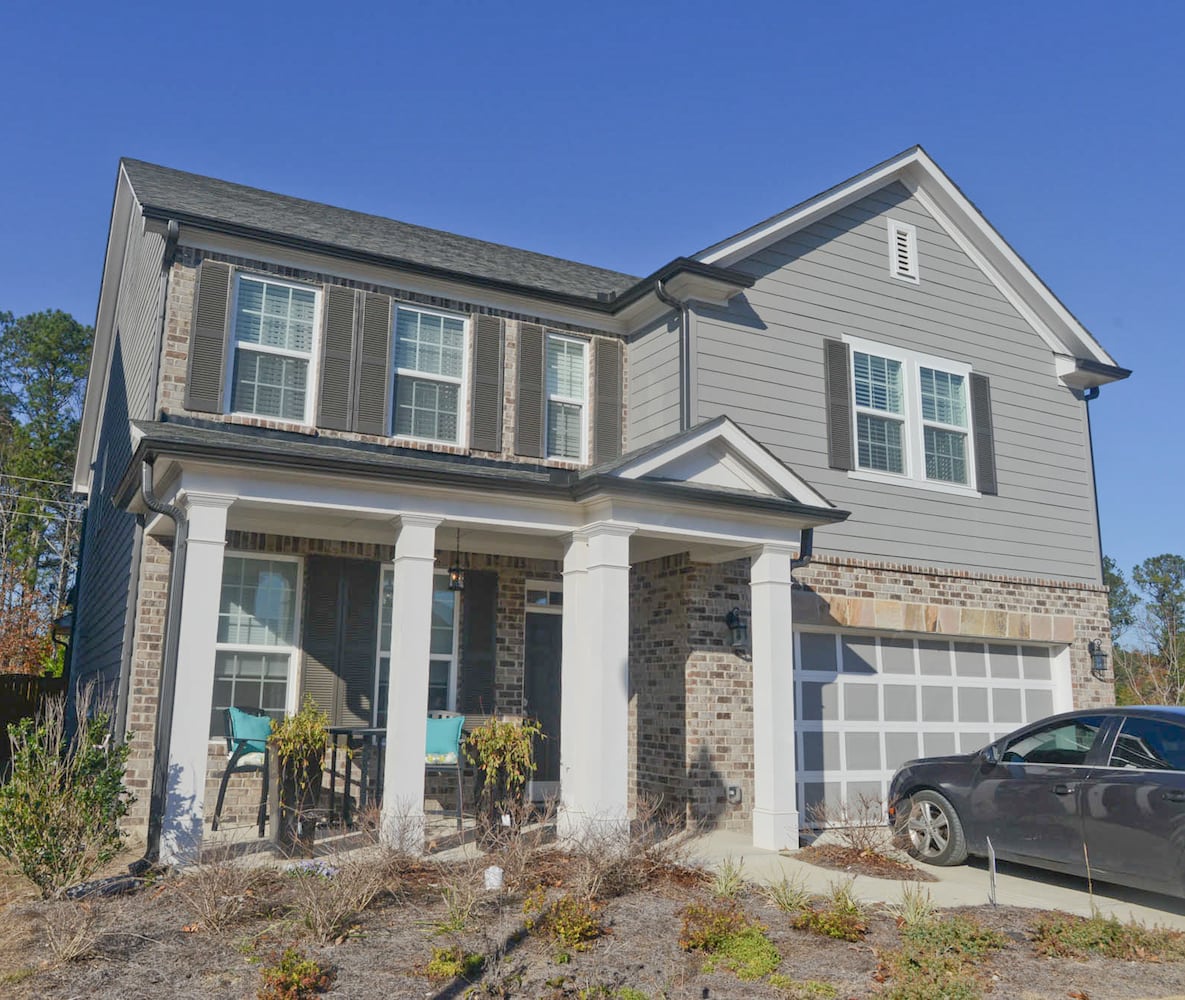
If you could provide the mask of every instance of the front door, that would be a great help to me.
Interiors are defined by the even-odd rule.
[[[537,801],[558,796],[560,772],[560,723],[562,635],[562,591],[554,585],[528,585],[525,633],[524,679],[524,713],[540,722],[544,737],[536,742],[535,753],[537,768],[529,790],[530,799]]]

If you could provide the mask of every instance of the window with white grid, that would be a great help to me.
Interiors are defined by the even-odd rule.
[[[461,439],[465,393],[466,321],[459,317],[403,307],[396,311],[395,335],[394,435],[458,444]]]
[[[312,288],[243,275],[237,277],[233,314],[233,356],[230,368],[230,403],[232,412],[308,423],[309,419],[319,292]]]
[[[546,433],[547,457],[562,458],[583,461],[587,408],[587,342],[572,338],[548,335],[546,354]]]

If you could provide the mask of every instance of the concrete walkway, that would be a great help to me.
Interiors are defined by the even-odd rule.
[[[727,859],[735,863],[743,861],[743,875],[747,880],[759,883],[778,882],[783,876],[802,880],[813,893],[825,894],[834,882],[851,876],[794,859],[793,853],[782,854],[753,847],[748,834],[717,831],[690,841],[689,858],[714,869]],[[1004,862],[997,864],[996,901],[1000,905],[1053,909],[1089,917],[1093,908],[1085,879]],[[1185,930],[1185,900],[1108,884],[1094,883],[1094,906],[1105,916],[1115,916],[1122,921],[1135,920],[1145,924]],[[936,906],[941,908],[989,904],[989,876],[986,861],[973,858],[965,865],[943,868],[920,864],[921,868],[939,881],[918,883],[928,890]],[[858,876],[853,889],[858,898],[868,902],[898,902],[901,898],[902,882]]]

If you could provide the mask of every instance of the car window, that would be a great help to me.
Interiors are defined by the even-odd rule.
[[[1083,764],[1093,745],[1103,721],[1103,716],[1081,718],[1053,723],[1023,735],[1006,745],[1001,759],[1006,763],[1064,764],[1075,765]]]
[[[1110,766],[1157,770],[1185,770],[1185,729],[1171,723],[1155,720],[1129,717],[1125,719],[1111,756]]]

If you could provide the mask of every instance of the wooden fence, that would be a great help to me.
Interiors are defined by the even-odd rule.
[[[27,716],[35,715],[40,707],[48,698],[64,694],[67,689],[67,678],[0,674],[0,775],[6,775],[11,749],[6,729],[9,724]]]

